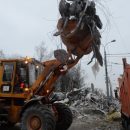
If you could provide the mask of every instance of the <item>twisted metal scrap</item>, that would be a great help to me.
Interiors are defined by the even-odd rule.
[[[74,55],[78,57],[76,58],[80,58],[84,55],[88,54],[93,51],[94,54],[92,58],[92,60],[95,56],[102,67],[103,64],[102,57],[99,50],[100,44],[101,44],[100,41],[101,36],[99,30],[98,32],[98,28],[100,29],[102,28],[102,24],[100,19],[98,15],[96,15],[96,12],[95,3],[87,0],[73,0],[71,5],[68,1],[62,0],[61,0],[59,6],[59,11],[61,15],[61,17],[58,22],[57,26],[58,30],[59,31],[54,34],[56,36],[60,35],[62,42],[66,45],[68,53],[72,59],[72,55]]]

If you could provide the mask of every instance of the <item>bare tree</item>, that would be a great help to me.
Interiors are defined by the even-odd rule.
[[[82,87],[83,86],[84,80],[82,76],[81,75],[81,66],[79,63],[75,68],[74,66],[74,70],[72,69],[71,73],[73,73],[73,87],[78,89]]]
[[[4,54],[3,50],[0,50],[0,58],[5,58],[5,54]]]
[[[57,89],[55,90],[59,90],[63,92],[68,92],[74,89],[75,88],[79,89],[80,88],[84,85],[84,79],[81,75],[81,70],[80,65],[77,65],[77,66],[73,68],[67,73],[61,77],[59,79],[55,85]]]
[[[48,51],[46,45],[44,44],[46,43],[42,41],[41,44],[40,44],[35,47],[36,57],[39,61],[44,61],[51,58],[53,54],[54,53],[52,53]]]

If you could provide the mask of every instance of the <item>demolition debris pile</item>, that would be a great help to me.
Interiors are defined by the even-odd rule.
[[[102,93],[102,91],[98,89],[95,89],[93,92],[91,88],[89,88],[84,87],[80,89],[76,89],[68,93],[67,94],[67,98],[69,99],[69,103],[71,107],[72,112],[73,110],[73,115],[75,118],[79,118],[84,117],[90,115],[97,115],[95,116],[99,115],[99,117],[101,117],[106,116],[109,112],[109,111],[113,110],[111,111],[121,111],[119,110],[120,106],[119,108],[119,103],[117,99],[113,99],[108,107],[107,100],[106,96]],[[67,99],[64,100],[67,101]]]
[[[68,93],[67,96],[69,98],[71,106],[71,108],[74,113],[74,117],[87,114],[94,113],[99,113],[104,114],[107,109],[107,102],[104,94],[102,93],[99,92],[101,91],[96,90],[92,92],[90,88],[82,88],[80,89],[76,89],[73,91]]]
[[[93,92],[91,88],[87,88],[83,87],[85,88],[78,89],[68,93],[67,96],[69,98],[70,102],[71,109],[73,113],[74,119],[72,126],[72,129],[80,129],[87,130],[85,129],[94,130],[119,130],[121,129],[120,118],[120,110],[116,108],[120,108],[118,100],[114,99],[111,101],[111,105],[109,106],[107,105],[107,101],[106,97],[100,90],[96,89]]]

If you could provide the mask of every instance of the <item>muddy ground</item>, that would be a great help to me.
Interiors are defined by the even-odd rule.
[[[93,120],[79,119],[75,119],[73,122],[73,123],[69,129],[70,130],[122,130],[122,129],[120,121],[116,121],[108,122],[103,119],[96,119],[92,121]],[[20,130],[19,126],[16,126],[11,128],[7,127],[0,127],[0,130]]]
[[[81,122],[77,120],[78,121],[74,121],[69,130],[122,130],[122,129],[121,125],[119,121],[113,122],[107,122],[103,120],[104,121],[96,121],[96,120],[92,122],[87,121],[85,122]]]

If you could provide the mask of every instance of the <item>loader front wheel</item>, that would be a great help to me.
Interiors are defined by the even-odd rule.
[[[58,113],[58,118],[56,124],[56,130],[67,130],[70,126],[72,123],[73,118],[72,113],[69,107],[66,105],[62,103],[55,103],[54,105]]]
[[[46,107],[41,105],[35,105],[37,106],[32,106],[26,109],[23,114],[22,116],[21,123],[21,130],[55,130],[55,120],[54,116],[50,110]]]

